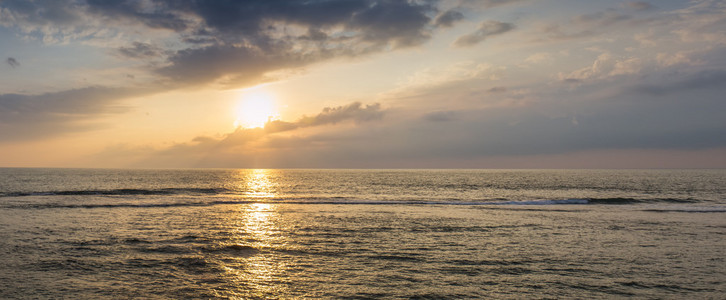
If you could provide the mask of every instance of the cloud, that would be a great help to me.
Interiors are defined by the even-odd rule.
[[[656,60],[659,66],[665,67],[669,67],[677,65],[686,65],[690,66],[701,65],[705,63],[698,59],[693,57],[695,52],[691,51],[680,51],[674,54],[662,53],[658,53],[656,56]]]
[[[155,58],[161,55],[163,51],[161,48],[152,44],[139,42],[133,42],[131,47],[121,47],[117,49],[117,53],[121,56],[126,58],[137,59]]]
[[[381,103],[368,104],[364,106],[359,102],[354,102],[348,105],[333,107],[325,107],[322,112],[314,116],[304,116],[295,122],[287,122],[278,120],[270,121],[265,124],[265,132],[272,133],[292,130],[300,128],[335,124],[351,120],[357,123],[371,121],[381,119],[384,113],[381,109]]]
[[[34,95],[8,94],[0,94],[0,142],[15,140],[27,140],[63,134],[73,132],[93,130],[99,127],[99,123],[90,123],[100,115],[126,112],[128,108],[115,105],[117,101],[123,98],[144,93],[148,91],[103,87],[88,87],[84,88]]]
[[[12,57],[8,57],[6,60],[6,63],[13,68],[19,67],[20,65],[20,64],[16,59]]]
[[[243,166],[253,166],[256,159],[285,151],[294,151],[314,148],[318,145],[333,142],[329,139],[319,136],[313,136],[279,135],[289,132],[306,128],[321,128],[325,130],[335,130],[335,124],[346,123],[354,124],[353,128],[364,127],[359,125],[382,119],[385,112],[378,103],[365,105],[357,102],[342,106],[325,108],[319,113],[313,116],[304,116],[295,122],[289,122],[278,120],[267,122],[264,128],[247,128],[239,127],[234,131],[219,137],[199,136],[186,143],[177,144],[168,148],[153,150],[147,147],[142,147],[143,151],[126,145],[107,148],[103,153],[99,153],[92,158],[102,161],[124,157],[128,160],[135,160],[145,166],[221,166],[222,164]],[[296,156],[296,160],[316,155],[308,154]],[[347,130],[352,127],[340,125]]]
[[[598,80],[621,75],[636,74],[642,70],[643,63],[641,59],[633,57],[625,59],[615,59],[612,54],[606,52],[599,55],[591,66],[576,70],[568,74],[560,73],[559,76],[560,80],[570,83],[579,83],[588,80]]]
[[[363,106],[360,102],[354,102],[345,106],[331,107],[325,107],[322,112],[314,116],[304,116],[295,122],[288,122],[277,120],[267,122],[264,127],[265,132],[270,133],[288,131],[300,128],[317,126],[334,124],[345,121],[364,122],[381,119],[384,113],[379,103],[371,104]]]
[[[411,1],[385,1],[362,0],[340,1],[278,1],[253,0],[249,1],[200,1],[179,9],[186,13],[200,17],[208,31],[227,40],[235,40],[244,39],[260,45],[274,40],[275,26],[297,25],[307,28],[331,30],[334,26],[342,26],[343,30],[357,39],[377,43],[391,43],[395,46],[407,46],[415,44],[428,37],[424,30],[430,19],[426,14],[434,10],[429,4],[421,4]],[[337,36],[344,32],[336,32]]]
[[[679,36],[682,42],[689,43],[704,43],[723,46],[726,42],[726,30],[723,25],[726,21],[726,8],[720,1],[696,1],[692,6],[675,12],[677,20],[673,22],[673,27],[672,32]]]
[[[239,127],[232,133],[219,140],[207,137],[197,137],[192,141],[202,143],[214,143],[219,142],[225,145],[237,145],[261,138],[267,135],[281,132],[290,131],[301,128],[314,127],[328,125],[334,125],[339,123],[352,121],[357,124],[381,119],[385,113],[381,108],[379,103],[364,105],[359,102],[354,102],[347,105],[335,107],[325,107],[319,114],[312,116],[304,116],[294,122],[289,122],[278,120],[268,121],[263,128],[254,128],[250,129]]]
[[[642,59],[633,57],[627,59],[616,61],[612,71],[607,75],[612,76],[632,74],[636,74],[640,72],[642,68]]]
[[[560,155],[582,151],[600,151],[604,149],[630,149],[693,150],[726,147],[726,139],[723,135],[724,126],[717,118],[718,112],[703,110],[702,103],[691,103],[668,98],[665,105],[656,106],[650,101],[634,101],[612,102],[605,105],[595,102],[581,104],[577,107],[589,113],[564,113],[549,116],[552,106],[536,105],[528,107],[500,107],[491,109],[454,111],[441,110],[426,113],[416,118],[396,115],[386,121],[365,126],[345,127],[331,126],[309,133],[267,134],[261,129],[240,129],[220,140],[211,140],[181,145],[153,155],[144,161],[143,165],[153,165],[167,158],[170,165],[221,167],[384,167],[420,166],[429,161],[473,161],[500,156],[523,157],[534,155]],[[554,108],[569,111],[572,107],[562,106]]]
[[[351,1],[284,1],[198,2],[182,9],[185,13],[195,15],[201,18],[203,26],[189,38],[210,42],[203,47],[192,47],[180,50],[170,56],[167,65],[157,69],[157,74],[183,83],[206,83],[222,79],[228,85],[249,85],[279,79],[268,75],[273,72],[302,67],[306,65],[341,56],[345,57],[358,56],[376,52],[420,45],[430,38],[428,25],[431,19],[426,15],[434,10],[432,6],[402,1],[372,1],[355,0]]]
[[[455,10],[447,10],[436,17],[434,21],[434,25],[441,27],[451,27],[457,22],[464,19],[464,15],[460,12]]]
[[[348,105],[331,108],[329,107],[325,108],[322,112],[315,116],[311,117],[303,117],[297,122],[302,126],[317,126],[329,124],[335,124],[347,120],[352,120],[358,122],[362,122],[380,119],[383,114],[381,110],[381,105],[377,103],[370,105],[362,106],[361,102],[355,102]]]
[[[115,1],[93,0],[87,0],[87,12],[107,18],[119,20],[125,20],[142,22],[146,27],[157,29],[165,29],[172,30],[177,32],[186,30],[192,23],[191,21],[186,19],[180,9],[186,4],[176,1]]]
[[[432,7],[425,5],[413,5],[414,2],[394,1],[380,1],[367,9],[357,12],[346,25],[346,27],[359,31],[364,41],[368,41],[377,44],[386,44],[390,43],[395,48],[397,48],[420,45],[431,37],[425,28],[431,19],[425,14],[432,10]]]
[[[100,38],[109,38],[114,34],[103,30],[101,23],[85,15],[86,7],[81,3],[69,0],[49,1],[33,1],[9,0],[0,2],[0,26],[19,29],[26,37],[39,39],[48,44],[64,42],[75,39]]]
[[[269,121],[265,128],[249,129],[242,128],[221,137],[199,137],[189,142],[161,150],[149,151],[142,155],[129,151],[138,163],[134,166],[219,167],[420,167],[430,162],[441,162],[438,166],[452,166],[448,162],[459,161],[461,167],[474,166],[477,161],[493,161],[497,157],[522,158],[553,155],[564,157],[572,153],[622,151],[703,151],[726,148],[725,124],[722,116],[726,103],[722,101],[726,77],[723,70],[715,69],[707,72],[675,73],[670,70],[660,70],[647,76],[618,79],[625,84],[612,85],[612,81],[593,82],[584,89],[565,91],[559,88],[528,90],[529,86],[482,86],[481,80],[461,81],[451,89],[440,88],[441,98],[433,97],[438,103],[419,101],[407,106],[398,104],[395,109],[383,110],[378,104],[366,105],[356,103],[324,109],[320,113],[293,121]],[[524,105],[491,105],[517,96],[539,98]],[[611,57],[613,62],[604,74],[612,73],[618,60]],[[479,88],[478,93],[471,93],[474,86]],[[119,152],[113,152],[112,157],[120,156]]]
[[[479,8],[488,9],[500,6],[509,5],[528,1],[526,0],[458,0],[459,4],[464,7],[474,7]]]
[[[431,38],[431,15],[436,12],[435,2],[375,0],[323,1],[278,1],[258,0],[236,1],[184,1],[162,0],[134,1],[104,1],[96,0],[82,1],[61,0],[32,2],[20,1],[0,1],[1,25],[20,29],[29,36],[40,36],[49,42],[59,42],[77,39],[121,39],[125,36],[132,41],[130,46],[119,47],[114,53],[126,58],[141,59],[168,56],[168,61],[161,66],[155,61],[156,75],[185,84],[223,81],[230,85],[244,85],[273,80],[267,73],[283,71],[337,57],[350,57],[422,45]],[[137,39],[144,37],[144,28],[152,30],[169,41],[164,49]],[[157,33],[164,30],[166,35]]]
[[[254,85],[276,78],[265,78],[265,74],[276,70],[299,67],[320,59],[319,56],[290,53],[281,50],[270,52],[266,52],[250,46],[226,46],[214,45],[201,48],[180,50],[169,58],[170,64],[156,69],[156,73],[179,84],[199,84],[208,83],[214,80],[225,78],[227,85]]]
[[[485,21],[481,23],[479,28],[475,32],[459,37],[454,43],[455,46],[460,47],[470,47],[478,44],[482,42],[488,38],[492,36],[499,35],[505,33],[514,29],[514,24],[501,22],[497,21]]]
[[[537,26],[533,36],[536,41],[561,41],[588,38],[592,38],[612,32],[612,28],[621,28],[624,30],[631,30],[639,27],[645,24],[656,24],[663,21],[666,17],[653,17],[647,16],[637,17],[630,13],[615,9],[606,9],[608,10],[591,13],[581,14],[562,22],[555,22],[543,23]]]

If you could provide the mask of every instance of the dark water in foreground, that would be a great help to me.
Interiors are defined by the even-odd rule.
[[[726,288],[726,170],[651,170],[602,171],[568,170],[396,171],[386,170],[120,170],[0,169],[0,298],[502,298],[725,298]]]

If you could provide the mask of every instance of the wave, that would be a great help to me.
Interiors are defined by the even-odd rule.
[[[621,205],[644,204],[684,204],[701,202],[690,199],[646,199],[624,198],[585,198],[530,200],[512,201],[501,200],[497,201],[435,200],[360,200],[341,197],[332,197],[326,198],[313,197],[309,198],[249,198],[226,200],[210,200],[186,201],[166,201],[162,198],[147,202],[120,202],[112,203],[108,202],[64,203],[55,202],[35,203],[7,203],[0,205],[0,207],[9,208],[43,209],[54,208],[66,208],[70,209],[79,208],[91,209],[98,208],[153,208],[176,207],[197,207],[223,205],[250,204],[262,203],[271,204],[338,205],[405,205],[428,206],[547,206],[574,205],[578,206],[587,205]],[[674,211],[681,208],[673,208],[669,205],[665,207],[648,208],[643,211]],[[713,209],[705,208],[706,212],[726,212],[726,208],[717,207]],[[695,206],[681,210],[687,212],[695,212],[703,207]],[[149,195],[147,194],[122,194],[126,195]],[[201,198],[186,198],[190,199],[203,199]]]
[[[592,198],[544,199],[524,200],[488,199],[481,201],[454,198],[441,200],[411,199],[371,201],[367,200],[356,200],[345,197],[330,196],[332,197],[302,198],[281,198],[265,199],[273,202],[288,203],[295,203],[344,204],[363,204],[378,205],[399,204],[422,205],[576,205],[587,204],[616,205],[650,203],[689,203],[710,202],[696,199],[662,198],[630,198],[626,197]],[[255,198],[246,198],[246,195],[234,190],[223,188],[171,188],[149,189],[135,189],[126,188],[122,189],[94,190],[69,190],[22,192],[0,192],[0,197],[64,196],[155,196],[232,196],[245,198],[247,200],[201,202],[169,203],[135,204],[120,203],[114,204],[69,204],[68,207],[111,207],[115,206],[132,207],[181,206],[203,206],[221,204],[247,203],[260,200]]]
[[[160,189],[121,189],[99,190],[75,190],[53,191],[27,192],[16,192],[0,193],[0,197],[15,197],[38,196],[72,196],[76,195],[81,196],[97,195],[110,196],[139,195],[212,195],[223,194],[232,192],[231,190],[220,188],[164,188]]]

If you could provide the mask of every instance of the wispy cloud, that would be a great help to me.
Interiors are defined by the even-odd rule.
[[[138,59],[157,58],[163,54],[163,50],[161,47],[148,43],[137,42],[133,42],[131,46],[127,47],[119,47],[117,50],[117,54],[123,57],[133,59]]]
[[[500,35],[509,31],[513,30],[515,28],[514,24],[496,21],[486,21],[481,23],[479,27],[475,32],[459,37],[454,43],[455,46],[460,47],[470,47],[476,45],[493,36]]]
[[[640,58],[615,59],[610,53],[602,53],[597,58],[592,64],[592,65],[572,72],[568,74],[562,73],[558,74],[561,81],[573,83],[574,82],[578,83],[587,80],[603,79],[615,76],[632,74],[636,74],[640,72],[643,64]]]
[[[434,25],[441,27],[451,27],[457,22],[464,19],[464,15],[460,12],[455,10],[447,10],[436,17],[434,21]]]
[[[19,67],[20,65],[20,64],[16,59],[12,57],[8,57],[5,62],[10,66],[13,68]]]
[[[100,115],[126,112],[128,108],[117,104],[118,100],[131,96],[149,92],[149,90],[135,90],[105,87],[90,87],[86,88],[34,95],[6,94],[0,94],[0,142],[33,139],[82,131],[97,130],[104,127],[101,122],[94,122]]]

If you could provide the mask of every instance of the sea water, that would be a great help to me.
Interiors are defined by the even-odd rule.
[[[0,169],[0,298],[498,298],[725,298],[726,292],[726,170],[125,170],[103,169]]]

